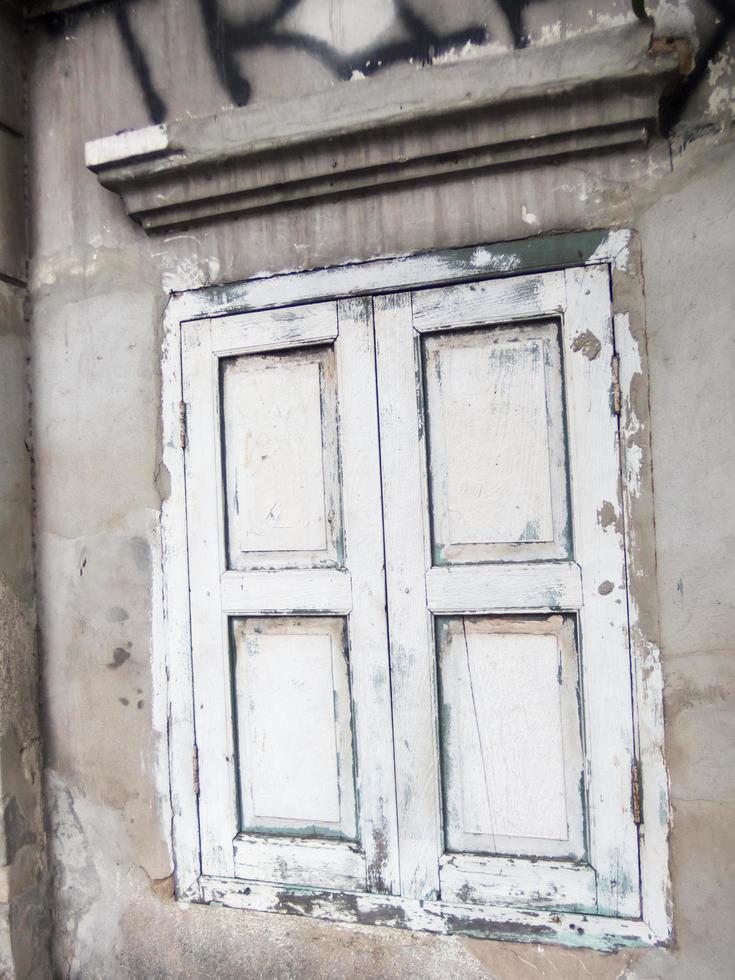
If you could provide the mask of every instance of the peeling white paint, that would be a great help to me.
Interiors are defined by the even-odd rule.
[[[729,44],[723,50],[715,61],[710,64],[708,71],[708,81],[712,88],[708,100],[708,112],[714,116],[735,118],[735,84],[733,80],[735,76],[735,56]]]
[[[609,14],[605,12],[599,11],[595,13],[595,24],[597,28],[608,28],[621,26],[629,22],[631,18],[630,14],[626,12],[614,15]]]
[[[664,757],[663,680],[659,648],[642,632],[635,588],[629,590],[630,643],[634,683],[636,691],[637,744],[642,786],[643,820],[640,842],[642,905],[644,917],[656,934],[664,940],[671,935],[671,885],[668,869],[668,841],[671,817],[669,783]],[[630,313],[624,311],[614,314],[615,339],[619,358],[619,381],[623,397],[621,417],[621,447],[624,475],[623,488],[628,574],[630,582],[643,578],[644,571],[635,560],[638,542],[633,515],[644,480],[650,478],[650,463],[646,458],[649,437],[644,421],[638,417],[631,399],[633,381],[643,375],[643,362],[639,345],[631,329]],[[628,243],[616,254],[618,269],[627,270],[629,247]]]
[[[627,229],[617,229],[609,232],[605,239],[600,244],[587,261],[591,264],[599,262],[611,261],[616,269],[623,272],[627,271],[628,265],[628,248],[632,233]]]
[[[625,357],[620,364],[620,382],[622,391],[625,392],[626,410],[621,420],[621,435],[624,445],[625,477],[628,490],[632,499],[640,496],[641,480],[644,457],[643,449],[637,441],[642,431],[642,426],[630,403],[630,395],[633,379],[642,373],[642,363],[639,348],[630,328],[630,318],[628,313],[617,313],[614,317],[617,348],[625,351]]]
[[[550,24],[546,24],[542,25],[541,32],[536,43],[543,44],[550,44],[560,42],[563,36],[562,25],[560,21]]]
[[[206,286],[218,281],[220,270],[220,263],[213,255],[195,260],[191,258],[179,259],[174,269],[163,269],[162,274],[162,282],[165,292],[170,293]],[[167,252],[157,252],[153,254],[166,260]]]
[[[521,263],[520,257],[515,253],[501,254],[493,253],[484,248],[478,248],[473,253],[470,261],[473,268],[481,268],[501,272],[511,272],[517,269]]]
[[[478,45],[468,41],[462,48],[451,48],[443,54],[438,56],[433,59],[433,64],[443,64],[490,56],[507,52],[507,46],[500,43],[492,41]]]
[[[183,472],[177,441],[178,407],[181,396],[177,333],[180,320],[235,310],[268,308],[353,293],[365,293],[376,287],[439,284],[466,277],[468,267],[490,273],[512,271],[522,265],[522,252],[497,253],[487,247],[435,255],[415,255],[400,260],[371,262],[261,280],[174,297],[168,307],[163,376],[164,459],[172,475],[172,500],[164,501],[165,541],[163,560],[176,579],[180,556],[185,550],[185,526],[179,513]],[[189,649],[186,588],[174,588],[166,583],[166,613],[160,617],[165,626],[171,684],[171,784],[176,835],[177,881],[181,893],[204,897],[234,907],[299,912],[299,894],[287,908],[271,886],[240,888],[230,881],[199,878],[196,833],[181,817],[191,807],[191,681],[188,663],[180,663],[181,651]],[[667,940],[670,927],[664,899],[667,894],[665,832],[656,835],[654,827],[645,828],[651,839],[646,873],[656,878],[644,899],[644,922],[594,917],[594,927],[586,924],[584,939],[574,938],[575,945],[609,947],[613,933],[626,932],[619,941],[632,944]],[[310,914],[345,921],[360,921],[361,917],[385,916],[385,924],[402,924],[439,932],[456,927],[459,911],[449,910],[452,921],[444,923],[444,908],[438,903],[415,906],[410,900],[358,898],[348,909],[318,896],[310,897]],[[640,715],[647,720],[641,734],[642,762],[655,757],[659,767],[645,777],[654,788],[650,799],[667,798],[661,750],[662,735],[660,702],[647,677],[640,690],[653,703],[642,705]],[[501,934],[506,920],[530,930],[540,925],[547,941],[569,943],[570,918],[563,914],[550,919],[543,913],[530,924],[523,913],[497,911],[478,906],[472,913],[492,918]],[[629,231],[610,232],[590,260],[598,264],[612,263],[621,271],[628,268]],[[623,345],[621,382],[628,383],[641,369],[641,356],[629,329],[628,314],[620,314],[619,330]],[[630,454],[625,446],[625,465],[638,475],[636,493],[640,493],[642,468],[648,464],[644,448]],[[637,651],[640,662],[647,671],[651,656]],[[400,906],[404,920],[395,923],[393,910]],[[605,278],[607,303],[607,269],[591,270]]]

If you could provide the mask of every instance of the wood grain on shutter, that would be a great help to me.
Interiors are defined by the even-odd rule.
[[[280,882],[316,888],[325,888],[352,891],[366,891],[366,868],[365,855],[357,845],[340,841],[269,837],[241,834],[234,840],[235,872],[238,877],[252,880]]]
[[[596,907],[596,878],[594,870],[587,864],[545,860],[526,860],[519,858],[484,855],[446,853],[442,858],[440,871],[442,900],[452,902],[511,905],[522,908],[539,908],[588,911]]]
[[[531,611],[548,611],[579,608],[582,604],[582,584],[580,566],[574,562],[511,562],[480,565],[459,565],[430,568],[426,575],[427,606],[435,614],[459,612],[499,612],[516,609]]]
[[[243,355],[222,360],[222,382],[228,559],[228,568],[242,570],[249,568],[337,565],[340,561],[341,529],[334,351],[328,347],[300,351]]]
[[[367,297],[339,301],[338,308],[340,338],[336,345],[344,507],[346,561],[352,579],[352,605],[349,621],[361,842],[366,856],[368,890],[388,894],[399,893],[398,835],[394,771],[393,732],[382,527],[382,516],[372,301]]]
[[[621,535],[608,533],[597,516],[605,501],[613,502],[617,510],[622,510],[617,417],[615,413],[612,368],[614,349],[608,272],[606,266],[566,271],[568,304],[565,316],[565,359],[569,396],[569,432],[572,473],[575,556],[582,568],[585,601],[580,613],[590,803],[590,860],[598,875],[598,903],[600,914],[640,915],[638,848],[637,829],[633,820],[630,772],[634,757],[630,659],[627,614],[625,557]]]
[[[417,359],[411,315],[411,298],[408,293],[374,298],[383,488],[385,544],[393,706],[393,717],[400,842],[401,894],[428,900],[439,893],[438,867],[441,850],[440,833],[438,756],[431,618],[426,606],[425,587],[427,524],[426,494],[422,479],[423,442],[418,423]]]
[[[338,618],[260,617],[234,620],[235,689],[239,756],[240,795],[243,831],[287,832],[298,835],[355,838],[356,828],[353,751],[345,621]]]
[[[231,840],[238,829],[237,793],[234,763],[234,739],[231,699],[227,695],[231,688],[228,624],[221,608],[220,575],[225,566],[224,551],[224,517],[221,487],[220,431],[217,360],[212,353],[211,320],[184,323],[182,327],[183,388],[187,411],[186,480],[191,616],[192,661],[197,742],[199,759],[199,817],[201,832],[201,861],[204,874],[231,876],[235,873]]]
[[[301,347],[334,342],[338,334],[335,302],[324,302],[305,306],[266,310],[218,317],[211,320],[211,352],[219,358],[232,354],[248,352],[269,352],[277,349]]]
[[[445,663],[451,683],[443,697],[444,725],[451,742],[449,792],[457,820],[449,851],[439,842],[442,891],[462,901],[505,901],[509,894],[557,907],[627,915],[638,914],[637,841],[630,806],[629,777],[633,748],[622,540],[601,528],[597,516],[605,500],[618,500],[619,472],[612,386],[612,341],[608,271],[600,268],[459,285],[375,298],[375,308],[388,589],[403,893],[424,897],[431,889],[431,852],[438,822],[431,782],[436,777],[437,717],[435,662],[424,657],[432,646],[432,619],[419,608],[424,590],[426,612],[458,623],[463,612],[483,625],[506,614],[503,644],[515,657],[512,669],[487,626],[469,641],[470,656]],[[482,791],[486,769],[482,754],[499,767],[501,808],[494,811]],[[554,611],[563,627],[524,638],[530,619],[521,615]],[[430,515],[449,539],[453,552],[431,548]],[[495,493],[493,469],[507,468],[511,478]],[[481,694],[479,706],[467,706],[475,680]],[[463,764],[480,777],[457,781]],[[520,637],[508,628],[508,613],[519,623]],[[531,561],[512,550],[537,549]],[[427,490],[440,485],[430,504]],[[475,405],[485,426],[472,416]]]
[[[220,584],[223,608],[226,612],[255,614],[262,612],[285,614],[297,612],[308,613],[327,611],[342,614],[348,614],[352,608],[351,574],[343,569],[291,569],[237,572],[227,571],[222,574]]]
[[[547,618],[472,617],[438,620],[437,627],[444,796],[445,840],[447,851],[580,858],[584,853],[583,808],[580,792],[583,772],[579,702],[579,671],[572,619],[555,616]]]
[[[190,570],[194,704],[199,764],[199,805],[203,874],[326,888],[395,893],[399,883],[388,651],[382,548],[380,477],[371,300],[358,299],[237,315],[182,324],[182,363],[189,436],[185,454]],[[249,464],[249,502],[266,499],[269,489],[294,519],[270,525],[269,509],[245,510],[238,546],[240,568],[229,567],[226,544],[226,508],[243,515],[245,505],[226,488],[227,452],[233,450],[230,477]],[[251,551],[253,532],[269,537],[268,546],[292,550]],[[326,549],[315,550],[320,530],[325,529]],[[241,724],[236,732],[233,703]]]
[[[430,500],[432,523],[432,553],[434,564],[488,561],[506,559],[525,561],[569,556],[566,454],[562,405],[562,381],[558,324],[554,323],[445,332],[425,335],[422,343],[425,398],[428,433]]]
[[[418,290],[412,294],[413,326],[420,333],[442,330],[482,326],[492,323],[499,324],[539,317],[546,318],[564,309],[566,302],[564,274],[558,271],[539,275],[529,275],[428,289]]]

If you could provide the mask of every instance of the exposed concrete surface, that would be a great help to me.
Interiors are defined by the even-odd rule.
[[[733,565],[733,410],[735,274],[730,216],[735,209],[733,140],[699,140],[670,166],[668,146],[659,142],[648,157],[632,161],[624,155],[543,168],[522,177],[484,174],[362,199],[329,202],[149,239],[124,216],[120,202],[83,167],[84,140],[150,122],[111,17],[98,11],[51,30],[38,27],[32,76],[32,338],[37,568],[43,671],[47,814],[54,901],[54,967],[56,975],[75,978],[318,977],[594,978],[600,980],[725,980],[732,976],[735,855],[733,709]],[[178,906],[170,896],[172,865],[166,783],[166,718],[160,709],[151,639],[152,567],[157,544],[161,317],[167,289],[241,279],[265,270],[277,271],[425,249],[510,239],[548,231],[617,225],[636,226],[642,233],[650,361],[660,628],[667,693],[667,747],[675,814],[672,848],[676,942],[671,950],[627,951],[616,955],[415,935],[376,928],[340,927],[293,918]],[[209,111],[226,102],[215,69],[207,61],[193,5],[166,3],[156,15],[143,3],[129,5],[151,56],[157,82],[175,113]],[[291,84],[315,88],[333,80],[302,51],[288,65],[260,50],[245,59],[259,99]],[[535,37],[589,22],[581,4],[533,4],[529,12]],[[629,5],[585,4],[599,17],[628,16]]]
[[[430,980],[456,976],[476,980],[489,976],[475,958],[455,941],[379,928],[337,926],[294,917],[176,905],[170,898],[170,881],[154,882],[137,863],[138,858],[129,840],[125,819],[112,808],[90,802],[82,793],[75,797],[52,773],[48,782],[57,885],[56,968],[60,975],[95,980],[122,978],[160,980],[212,977],[221,980],[239,980],[243,977],[291,978],[316,977],[327,979],[362,976],[369,980],[418,975]]]
[[[726,977],[735,962],[735,889],[733,885],[735,866],[735,580],[735,465],[729,433],[735,432],[735,401],[732,396],[735,367],[735,254],[730,217],[735,209],[735,155],[732,140],[721,147],[698,153],[701,168],[675,165],[676,191],[665,193],[642,217],[650,369],[659,602],[665,682],[666,742],[674,816],[672,868],[678,957],[659,953],[661,977]]]
[[[23,80],[24,52],[22,25],[7,6],[0,5],[0,978],[43,978],[49,972],[43,818],[41,804],[42,767],[38,723],[38,684],[35,635],[36,627],[32,554],[32,509],[29,406],[27,366],[25,211],[25,160]]]

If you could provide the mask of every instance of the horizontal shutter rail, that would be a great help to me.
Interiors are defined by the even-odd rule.
[[[588,865],[570,862],[558,862],[461,854],[445,854],[441,860],[440,878],[443,899],[448,902],[462,901],[469,887],[474,902],[508,904],[530,908],[548,908],[571,910],[596,911],[596,876],[593,868]]]
[[[240,834],[233,841],[236,876],[246,879],[281,881],[291,884],[313,887],[327,887],[353,891],[364,891],[366,887],[366,875],[365,854],[357,844],[340,841],[268,837]]]
[[[524,276],[415,291],[412,295],[413,326],[419,333],[509,322],[524,319],[559,315],[566,307],[566,293],[563,273]]]
[[[338,335],[336,304],[332,301],[301,307],[296,311],[290,307],[211,318],[209,322],[211,329],[211,353],[217,356],[241,353],[256,353],[335,341]],[[184,349],[197,346],[202,321],[189,321],[183,325]]]
[[[251,615],[305,613],[321,613],[347,615],[352,609],[351,575],[346,571],[333,569],[281,569],[273,571],[224,572],[221,578],[222,610],[231,615]]]
[[[471,565],[431,568],[426,577],[428,607],[433,614],[478,613],[498,612],[512,610],[529,610],[543,612],[579,609],[582,605],[582,583],[580,566],[573,562],[510,562],[481,565]]]

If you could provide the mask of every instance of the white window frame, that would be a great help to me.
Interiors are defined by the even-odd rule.
[[[623,917],[493,905],[463,905],[384,895],[331,892],[280,885],[245,883],[226,876],[203,875],[197,805],[198,780],[192,700],[192,679],[182,406],[181,330],[184,323],[232,313],[384,293],[568,267],[606,266],[625,297],[625,309],[614,310],[615,341],[619,386],[612,392],[621,409],[621,460],[628,582],[647,571],[640,546],[633,561],[632,515],[651,514],[650,471],[647,454],[640,450],[648,419],[641,418],[631,397],[631,380],[640,375],[642,354],[635,339],[642,317],[641,285],[636,276],[636,242],[632,232],[599,233],[596,245],[580,258],[576,235],[553,236],[535,248],[487,246],[273,277],[214,289],[195,289],[172,297],[166,310],[163,349],[163,461],[171,477],[171,493],[162,503],[160,580],[153,585],[161,597],[154,622],[154,655],[167,691],[168,756],[177,895],[182,901],[212,902],[234,907],[312,915],[337,921],[394,925],[440,933],[461,932],[493,938],[560,943],[604,949],[667,942],[671,935],[667,844],[669,825],[668,785],[663,757],[662,683],[655,639],[643,632],[633,592],[629,595],[634,698],[634,739],[638,778],[631,805],[642,809],[640,830],[641,916]]]

